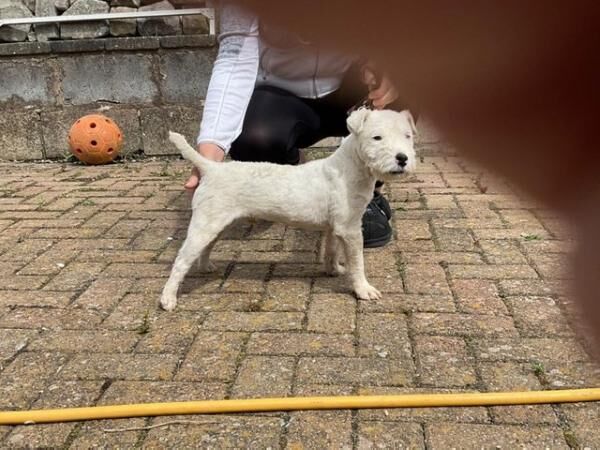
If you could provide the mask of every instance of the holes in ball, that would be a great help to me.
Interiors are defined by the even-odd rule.
[[[109,148],[107,151],[108,154],[109,152],[109,154],[113,152],[115,150],[113,148]]]
[[[96,127],[96,123],[92,122],[91,124],[90,122],[90,128],[95,128]]]
[[[92,140],[91,143],[92,146],[96,146],[97,145],[97,141],[96,140]]]
[[[80,154],[83,153],[81,149],[79,147],[78,149],[77,147],[76,152]]]

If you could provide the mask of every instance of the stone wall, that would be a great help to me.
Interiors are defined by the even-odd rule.
[[[61,39],[90,39],[107,37],[136,36],[190,35],[209,33],[209,20],[201,15],[180,16],[158,18],[127,19],[106,21],[52,24],[20,25],[7,25],[0,28],[0,42],[42,42]],[[0,0],[0,19],[52,16],[126,12],[172,10],[188,6],[199,7],[203,6],[199,1],[190,5],[190,0]]]
[[[122,155],[168,155],[176,152],[166,139],[169,128],[181,132],[191,141],[197,136],[203,103],[216,51],[215,37],[208,34],[208,22],[201,16],[194,16],[197,23],[192,24],[178,17],[136,21],[130,32],[150,36],[117,36],[125,33],[126,23],[96,24],[68,24],[76,28],[57,27],[24,29],[20,36],[18,28],[12,29],[13,42],[0,42],[0,160],[23,160],[58,159],[68,157],[67,132],[76,119],[85,114],[100,112],[111,117],[119,124],[125,137]],[[151,0],[111,0],[105,3],[105,8],[138,7],[164,7],[165,1],[144,5]],[[42,0],[0,0],[0,14],[7,14],[5,5],[26,5],[28,11],[36,10]],[[67,11],[81,2],[103,2],[99,0],[49,0],[57,11]],[[438,136],[420,122],[421,142],[438,142]],[[337,145],[338,139],[326,139],[316,146]],[[185,0],[170,0],[186,7]],[[192,26],[195,34],[186,34]],[[0,34],[6,41],[9,33]]]
[[[194,139],[197,133],[203,103],[216,50],[214,36],[186,36],[140,37],[0,44],[0,154],[1,160],[57,159],[69,155],[66,138],[68,130],[77,117],[94,112],[101,112],[113,118],[122,129],[125,137],[123,154],[128,155],[142,151],[147,155],[173,154],[172,146],[166,144],[167,129],[181,131],[190,139]]]

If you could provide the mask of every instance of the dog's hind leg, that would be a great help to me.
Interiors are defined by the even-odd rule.
[[[323,241],[321,247],[322,257],[321,262],[323,262],[325,266],[325,270],[328,275],[335,276],[345,273],[345,268],[341,263],[341,255],[342,247],[338,238],[331,229],[323,233]]]
[[[221,231],[232,222],[233,218],[225,216],[207,218],[203,215],[195,212],[192,217],[187,236],[176,258],[169,278],[163,290],[160,302],[161,307],[168,311],[173,310],[176,306],[178,289],[187,273],[196,259],[201,258],[201,263],[207,263],[211,248]]]
[[[208,273],[216,271],[216,266],[210,262],[210,255],[214,246],[219,238],[216,237],[202,250],[198,260],[198,267],[201,273]]]
[[[346,233],[339,235],[346,257],[346,269],[351,281],[353,289],[359,299],[368,300],[372,300],[381,298],[381,293],[367,281],[364,270],[363,247],[362,242],[362,235],[360,229],[359,231]]]

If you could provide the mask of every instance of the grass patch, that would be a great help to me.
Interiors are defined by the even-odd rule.
[[[139,326],[136,328],[136,332],[141,335],[145,335],[146,334],[150,331],[150,326],[149,313],[150,312],[146,311]]]

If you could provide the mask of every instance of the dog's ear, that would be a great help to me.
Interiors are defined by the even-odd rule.
[[[402,111],[407,115],[407,119],[409,123],[414,136],[416,136],[418,133],[417,127],[411,112],[408,110],[404,110],[406,111]]]
[[[360,108],[351,113],[347,120],[347,126],[350,132],[354,134],[359,134],[365,121],[367,117],[370,112],[371,111],[365,108]]]

